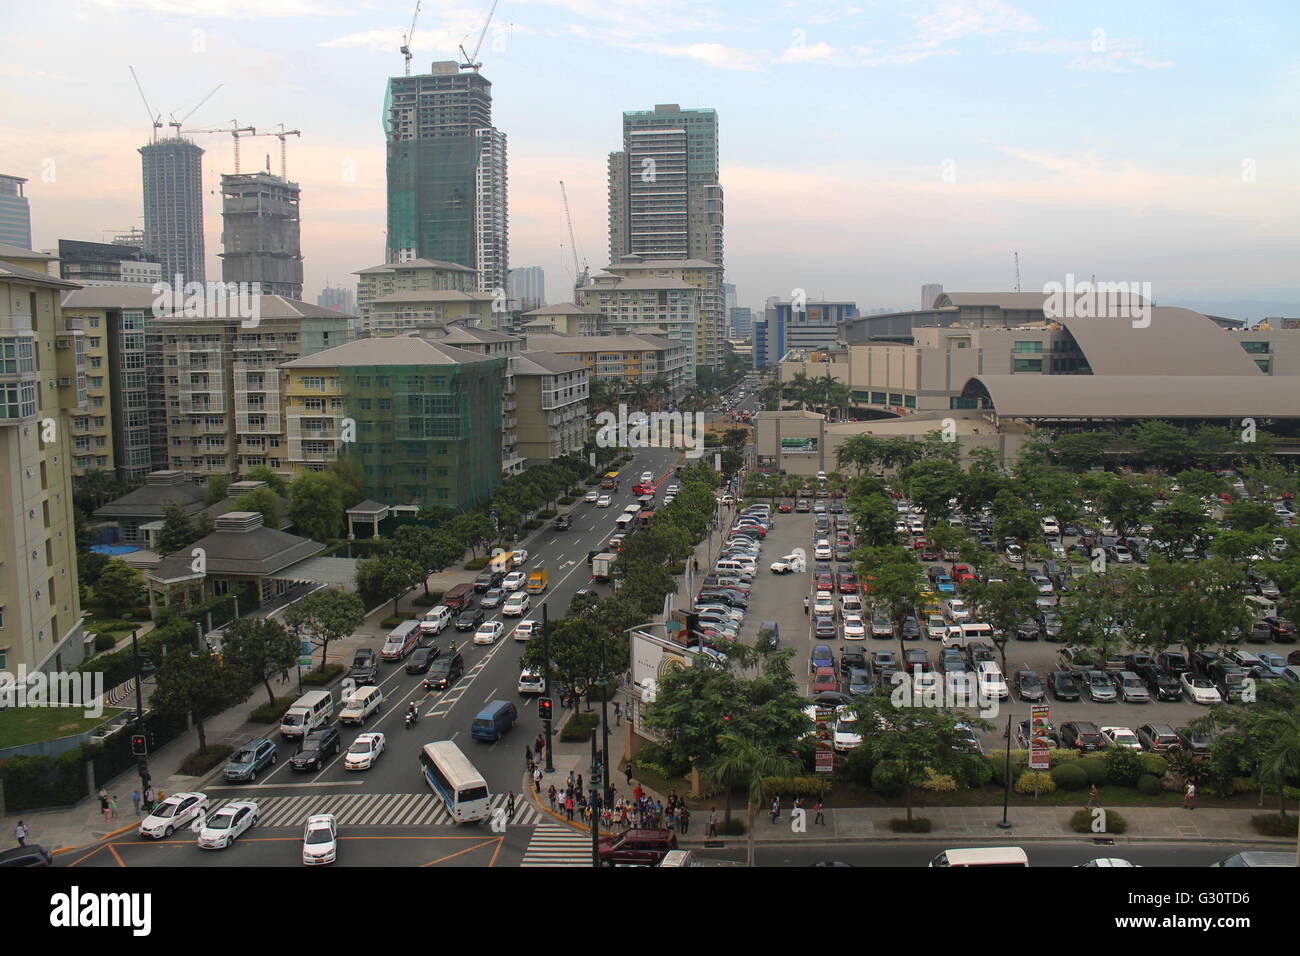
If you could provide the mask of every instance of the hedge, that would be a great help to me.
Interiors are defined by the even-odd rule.
[[[304,674],[301,683],[313,686],[323,686],[338,678],[344,671],[344,667],[341,663],[328,664]]]
[[[180,775],[198,777],[203,776],[218,764],[228,759],[232,751],[231,747],[224,745],[210,745],[205,753],[201,754],[197,752],[187,755],[180,764],[179,771]]]
[[[4,782],[6,809],[10,813],[26,810],[73,806],[88,795],[83,753],[80,748],[74,748],[55,757],[37,756],[18,756],[7,759],[0,768],[0,778]]]
[[[557,513],[554,509],[544,509],[537,513],[536,517],[542,519],[553,519]]]
[[[1055,792],[1056,784],[1051,774],[1046,772],[1026,770],[1017,780],[1014,788],[1017,793],[1026,795],[1037,794],[1047,794]]]
[[[1106,810],[1097,817],[1104,823],[1104,829],[1097,831],[1093,831],[1093,810],[1085,808],[1076,811],[1071,818],[1071,828],[1074,832],[1086,834],[1096,832],[1119,835],[1127,831],[1127,822],[1118,811]]]
[[[1264,814],[1251,816],[1252,825],[1260,835],[1293,838],[1297,837],[1297,817],[1283,818],[1276,814]]]
[[[889,824],[892,831],[903,833],[929,833],[932,829],[932,823],[929,818],[921,817],[916,817],[910,820],[903,818],[891,818]]]
[[[818,797],[824,795],[828,787],[828,782],[818,777],[803,777],[783,778],[769,777],[764,779],[765,784],[774,792],[783,796]]]
[[[98,653],[110,650],[116,645],[118,638],[116,634],[102,632],[97,634],[94,643],[94,650]]]
[[[1135,786],[1139,778],[1146,772],[1145,763],[1140,752],[1125,748],[1111,748],[1105,755],[1104,762],[1106,773],[1110,782],[1123,786]]]
[[[270,702],[262,703],[251,711],[248,718],[249,722],[265,724],[278,724],[285,713],[295,700],[295,697],[284,697],[275,699],[274,703]]]
[[[1063,790],[1070,791],[1079,791],[1088,786],[1088,778],[1085,770],[1076,763],[1067,763],[1052,768],[1050,775],[1056,786]]]
[[[566,495],[558,499],[559,504],[564,505],[572,505],[576,501],[575,497]]]
[[[1137,790],[1142,794],[1149,796],[1155,796],[1160,794],[1162,790],[1161,781],[1159,777],[1148,773],[1144,773],[1138,778],[1137,785]]]
[[[478,557],[467,561],[463,566],[465,570],[474,571],[479,571],[486,567],[488,563],[488,557]]]
[[[595,713],[576,712],[569,720],[561,731],[560,738],[561,742],[580,742],[589,740],[599,722],[599,715]]]
[[[429,595],[421,594],[412,599],[412,604],[416,606],[427,607],[432,607],[440,604],[444,595],[443,591],[430,591]]]
[[[1077,764],[1087,775],[1089,783],[1100,787],[1109,784],[1109,775],[1107,769],[1106,758],[1098,755],[1080,759]]]

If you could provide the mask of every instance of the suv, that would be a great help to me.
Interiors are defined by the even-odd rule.
[[[1151,693],[1157,700],[1172,701],[1178,701],[1182,699],[1182,687],[1177,674],[1167,668],[1154,663],[1140,669],[1139,674],[1145,681]]]
[[[600,864],[604,866],[631,865],[653,866],[658,864],[667,853],[678,848],[674,832],[667,829],[630,829],[618,836],[601,840],[598,848]]]
[[[560,515],[556,517],[553,526],[554,530],[570,530],[572,527],[572,518],[567,515]]]
[[[481,594],[486,592],[491,588],[499,586],[500,582],[505,576],[503,572],[498,572],[488,569],[486,569],[479,573],[474,582],[474,591]]]
[[[1136,729],[1136,735],[1145,750],[1156,753],[1164,753],[1181,749],[1181,744],[1177,734],[1168,724],[1143,724]]]
[[[355,681],[356,685],[374,684],[377,674],[377,656],[375,650],[370,648],[361,648],[356,651],[348,677]]]
[[[250,741],[234,754],[224,770],[223,775],[226,780],[254,782],[257,774],[266,767],[276,764],[277,759],[276,745],[271,739],[261,738]]]
[[[1061,725],[1061,742],[1063,747],[1076,748],[1082,752],[1102,751],[1106,745],[1106,741],[1099,729],[1094,723],[1086,721],[1072,721]]]
[[[450,689],[464,674],[464,662],[462,654],[458,651],[437,659],[431,664],[423,682],[424,689]]]
[[[291,758],[291,765],[296,770],[321,770],[327,757],[339,754],[341,747],[341,739],[336,727],[328,727],[310,733],[303,739],[301,750]]]

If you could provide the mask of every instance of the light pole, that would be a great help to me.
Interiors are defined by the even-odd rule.
[[[1012,825],[1008,818],[1010,786],[1010,759],[1012,715],[1008,713],[1004,770],[1004,803],[1002,820],[997,824],[1000,829],[1010,829]]]
[[[549,699],[551,695],[549,649],[549,630],[548,605],[543,602],[543,620],[542,624],[543,654],[544,659],[543,668],[544,687],[543,696]],[[545,754],[546,760],[545,773],[554,773],[552,737],[552,724],[550,720],[543,721],[545,737]]]
[[[132,644],[133,660],[136,682],[136,719],[137,731],[144,739],[144,754],[140,755],[138,762],[138,768],[141,784],[141,797],[149,789],[151,778],[149,773],[147,756],[148,750],[148,733],[144,722],[142,698],[142,686],[143,676],[141,672],[137,637],[138,629],[132,629]]]

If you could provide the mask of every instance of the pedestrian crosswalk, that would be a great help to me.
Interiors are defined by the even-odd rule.
[[[521,867],[575,867],[592,865],[592,841],[590,833],[566,826],[550,823],[540,823],[535,828],[521,863]]]
[[[302,796],[274,796],[262,797],[252,794],[212,801],[210,813],[231,800],[253,800],[259,807],[259,827],[301,827],[311,814],[332,813],[340,826],[457,826],[441,799],[431,792],[398,794],[314,794]],[[542,812],[524,795],[516,797],[516,811],[509,823],[518,826],[532,825],[542,819]],[[499,810],[504,812],[507,796],[498,793],[490,798],[492,814],[483,825],[489,825]]]

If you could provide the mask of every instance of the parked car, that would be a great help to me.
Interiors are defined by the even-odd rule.
[[[1182,683],[1184,696],[1193,703],[1205,705],[1223,703],[1222,697],[1219,691],[1208,678],[1184,672],[1180,679]]]
[[[1061,742],[1063,747],[1077,749],[1083,752],[1093,752],[1103,750],[1106,745],[1105,739],[1096,724],[1086,721],[1073,721],[1062,724],[1061,729]]]
[[[1101,729],[1109,747],[1121,749],[1141,750],[1142,746],[1138,737],[1130,728],[1119,726],[1106,726]]]
[[[1113,680],[1116,691],[1121,701],[1126,702],[1149,703],[1151,699],[1149,690],[1138,674],[1126,670],[1114,675]]]
[[[1145,681],[1149,691],[1158,701],[1180,701],[1183,696],[1182,686],[1178,675],[1169,669],[1153,663],[1141,669],[1140,675]]]
[[[1023,701],[1029,702],[1034,701],[1041,701],[1045,699],[1045,689],[1037,673],[1031,670],[1021,670],[1014,673],[1012,682],[1018,697]]]
[[[1080,693],[1074,675],[1069,672],[1060,670],[1049,673],[1048,684],[1049,688],[1056,700],[1064,702],[1080,700]]]
[[[1153,723],[1140,725],[1136,730],[1136,734],[1143,748],[1148,751],[1156,753],[1165,753],[1182,748],[1177,734],[1172,727],[1166,724]]]

